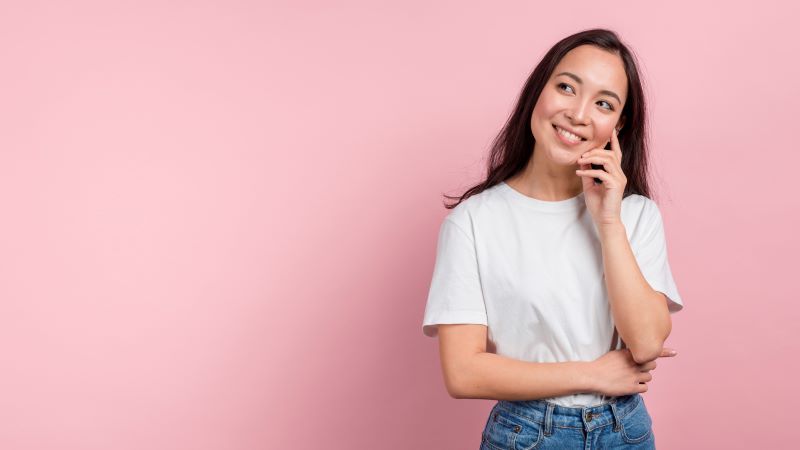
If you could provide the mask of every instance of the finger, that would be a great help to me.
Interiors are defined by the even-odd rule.
[[[655,369],[657,366],[657,364],[655,360],[651,360],[653,361],[648,361],[647,363],[641,364],[639,366],[640,371],[647,371]]]
[[[652,381],[653,377],[649,372],[644,372],[638,377],[639,382],[644,382],[644,383]]]
[[[592,162],[597,163],[599,161],[605,164],[612,164],[615,162],[613,157],[611,155],[593,154],[585,154],[578,159],[578,163],[588,162]]]
[[[588,156],[593,156],[595,155],[603,157],[608,157],[612,159],[616,159],[616,155],[610,150],[606,150],[606,149],[601,147],[597,147],[583,153],[581,156],[585,157]]]
[[[662,351],[659,357],[673,357],[677,355],[677,351],[675,349],[669,348],[662,348]]]
[[[582,156],[578,161],[579,163],[598,164],[603,166],[607,172],[618,175],[622,173],[622,169],[614,158],[609,155],[593,155],[589,156]]]
[[[588,190],[593,188],[596,183],[593,178],[581,177],[582,186],[584,191],[588,191]],[[580,169],[576,172],[577,175],[579,170],[590,170],[592,169],[591,165],[587,162],[588,163],[579,164]]]
[[[620,161],[622,160],[622,156],[621,147],[618,140],[617,131],[616,127],[615,126],[612,130],[611,137],[611,144],[612,150],[619,159]]]
[[[620,173],[621,171],[621,160],[619,160],[616,154],[612,150],[608,150],[599,147],[586,152],[578,159],[585,158],[595,156],[602,158],[608,158],[609,161],[613,161],[616,165],[620,167]]]
[[[580,170],[576,170],[576,174],[582,177],[593,177],[601,179],[606,187],[616,187],[616,179],[612,175],[605,171],[596,169],[594,170],[582,170],[578,169]]]

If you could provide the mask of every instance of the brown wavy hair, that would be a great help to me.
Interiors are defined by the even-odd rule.
[[[444,195],[447,199],[457,199],[455,203],[445,204],[445,208],[452,209],[466,199],[508,179],[524,169],[532,155],[535,142],[530,125],[532,113],[540,95],[556,66],[569,51],[581,45],[592,45],[621,56],[624,65],[628,84],[628,91],[621,115],[625,123],[618,136],[623,157],[620,163],[627,180],[623,198],[635,193],[650,198],[650,188],[648,182],[648,127],[644,92],[635,56],[612,30],[596,28],[579,32],[562,39],[550,49],[529,76],[519,96],[513,111],[500,132],[493,141],[487,166],[487,176],[485,180],[469,189],[459,197]]]

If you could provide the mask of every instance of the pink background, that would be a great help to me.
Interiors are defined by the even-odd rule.
[[[660,364],[646,396],[660,448],[791,448],[797,404],[798,254],[800,248],[798,110],[800,103],[796,2],[735,2],[724,6],[696,1],[645,6],[638,2],[401,2],[380,6],[372,2],[206,2],[8,1],[0,5],[0,297],[0,449],[390,449],[477,448],[491,400],[452,400],[443,388],[436,341],[422,335],[421,322],[433,267],[438,226],[445,214],[441,193],[459,194],[481,176],[488,145],[503,124],[527,75],[552,44],[568,34],[596,26],[616,29],[639,55],[650,101],[657,199],[665,218],[672,270],[687,307],[675,316],[670,344],[681,354]]]

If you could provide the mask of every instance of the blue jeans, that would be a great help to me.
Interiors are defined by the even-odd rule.
[[[482,435],[481,450],[580,449],[655,449],[655,439],[652,429],[652,420],[639,393],[612,398],[603,404],[591,407],[565,407],[545,400],[515,401],[499,400],[491,411]]]

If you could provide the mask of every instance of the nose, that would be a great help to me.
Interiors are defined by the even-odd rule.
[[[576,124],[587,124],[588,119],[587,108],[590,106],[585,102],[577,102],[567,111],[566,116],[570,121]]]

